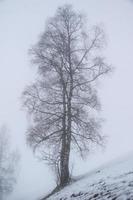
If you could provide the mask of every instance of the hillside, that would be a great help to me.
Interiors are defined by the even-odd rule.
[[[97,169],[92,171],[85,175],[77,178],[77,181],[66,187],[64,189],[48,198],[48,200],[107,200],[105,199],[114,200],[133,200],[133,154],[132,154],[117,160],[118,161],[113,161]]]

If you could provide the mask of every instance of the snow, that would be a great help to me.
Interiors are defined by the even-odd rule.
[[[96,199],[103,200],[109,199],[114,200],[132,200],[133,198],[133,153],[125,157],[117,159],[117,161],[113,161],[94,170],[83,176],[77,177],[77,181],[69,185],[62,190],[48,198],[48,200],[92,200]]]

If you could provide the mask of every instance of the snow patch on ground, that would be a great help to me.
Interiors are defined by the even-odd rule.
[[[47,199],[50,200],[101,200],[133,200],[133,154],[131,154],[123,158],[116,160],[118,161],[113,161],[97,169],[92,171],[85,175],[77,178],[77,181],[66,187],[64,189]]]

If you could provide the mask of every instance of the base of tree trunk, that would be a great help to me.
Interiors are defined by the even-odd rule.
[[[43,198],[39,200],[46,200],[53,195],[61,190],[69,184],[74,181],[74,179],[73,181],[70,177],[69,179],[70,180],[62,185],[58,185],[54,188],[56,189],[51,190],[53,191],[51,192]]]
[[[51,191],[53,192],[51,192],[43,198],[39,200],[45,200],[57,192],[61,190],[62,189],[58,186],[56,187],[54,187],[56,188]]]
[[[71,182],[71,177],[68,178],[68,179],[61,182],[59,186],[61,188],[65,187],[67,185]]]

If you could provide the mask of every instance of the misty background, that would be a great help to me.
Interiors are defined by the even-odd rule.
[[[115,69],[112,75],[105,78],[98,86],[99,95],[101,100],[102,107],[102,111],[99,115],[105,119],[103,126],[103,132],[107,137],[107,141],[106,148],[101,150],[98,148],[95,152],[91,152],[86,161],[82,162],[77,158],[74,158],[74,174],[77,175],[84,173],[110,160],[114,159],[127,153],[133,151],[133,93],[132,89],[133,81],[133,11],[133,1],[129,0],[63,0],[58,0],[54,1],[50,0],[2,0],[0,3],[0,125],[7,124],[9,128],[12,139],[12,145],[21,152],[20,168],[16,185],[14,191],[8,200],[22,200],[29,199],[33,200],[49,191],[54,185],[54,180],[53,175],[46,165],[35,158],[30,148],[26,146],[25,136],[27,125],[29,120],[22,108],[21,103],[21,94],[26,85],[32,82],[35,79],[36,69],[30,65],[30,57],[28,54],[28,50],[32,45],[36,43],[40,35],[44,29],[47,18],[53,16],[58,6],[68,3],[72,4],[74,8],[86,14],[90,25],[100,24],[105,29],[107,45],[104,54],[108,61],[108,63],[112,63]]]

